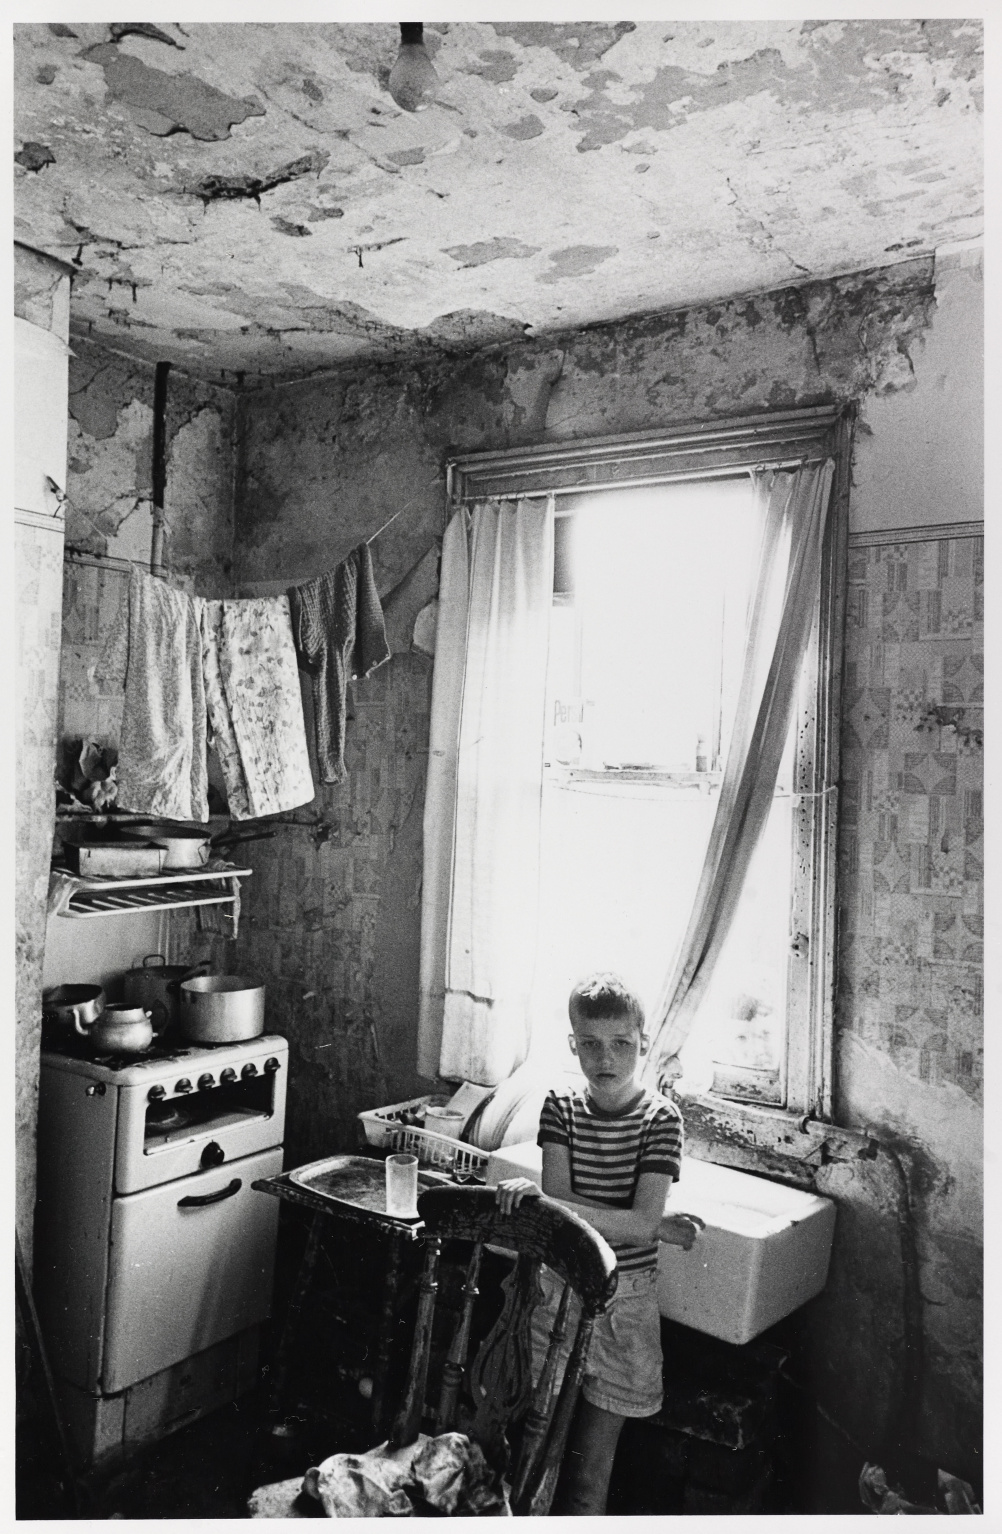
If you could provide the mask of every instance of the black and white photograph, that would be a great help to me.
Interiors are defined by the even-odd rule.
[[[89,4],[12,23],[14,943],[15,1292],[11,1500],[18,1521],[545,1516],[636,1518],[998,1514],[985,1483],[984,1251],[985,1094],[984,17],[878,8],[875,15],[717,12],[619,20],[454,7],[445,22],[306,4],[290,18],[210,3],[195,19],[103,21]]]

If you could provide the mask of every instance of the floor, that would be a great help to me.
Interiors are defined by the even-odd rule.
[[[167,1437],[134,1460],[131,1465],[83,1489],[77,1512],[67,1493],[61,1493],[48,1465],[37,1464],[31,1474],[19,1476],[17,1515],[19,1519],[85,1518],[90,1519],[212,1519],[245,1518],[248,1495],[258,1486],[299,1474],[307,1467],[295,1445],[286,1444],[270,1435],[265,1390],[259,1390]],[[613,1485],[609,1515],[638,1512],[667,1514],[684,1512],[680,1497],[677,1505],[639,1505],[624,1485]],[[774,1496],[763,1512],[781,1513],[794,1510]]]
[[[160,1518],[245,1518],[247,1497],[258,1485],[304,1471],[308,1467],[283,1455],[280,1441],[273,1440],[268,1432],[265,1391],[260,1389],[173,1434],[114,1477],[97,1492],[91,1516],[101,1518],[153,1519]]]
[[[246,1498],[258,1485],[294,1474],[307,1466],[289,1462],[290,1457],[267,1431],[265,1392],[261,1389],[172,1434],[140,1455],[127,1467],[78,1487],[78,1516],[91,1519],[246,1518]],[[18,1480],[17,1515],[20,1520],[74,1517],[71,1493],[61,1490],[49,1459],[23,1455]]]

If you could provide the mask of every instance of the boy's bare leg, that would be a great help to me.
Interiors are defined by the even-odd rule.
[[[601,1515],[605,1513],[608,1490],[617,1444],[625,1419],[580,1399],[576,1411],[562,1470],[559,1505],[553,1511],[565,1515]]]

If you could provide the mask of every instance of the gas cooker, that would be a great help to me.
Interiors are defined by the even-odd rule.
[[[141,1057],[91,1056],[85,1040],[64,1039],[41,1055],[39,1106],[39,1215],[35,1270],[39,1309],[69,1423],[88,1459],[119,1453],[124,1443],[219,1404],[236,1389],[253,1329],[268,1315],[277,1218],[277,1202],[258,1193],[255,1184],[282,1171],[288,1049],[286,1039],[272,1034],[216,1048],[160,1041]]]
[[[280,1035],[264,1034],[252,1039],[220,1046],[156,1043],[143,1056],[92,1056],[67,1038],[58,1050],[43,1050],[41,1060],[53,1117],[77,1114],[85,1103],[95,1124],[105,1114],[114,1125],[114,1188],[117,1195],[136,1192],[280,1145],[283,1138],[289,1043]]]

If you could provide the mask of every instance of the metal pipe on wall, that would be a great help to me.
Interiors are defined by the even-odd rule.
[[[166,421],[168,377],[171,364],[165,360],[156,364],[154,387],[153,414],[152,493],[153,504],[150,567],[152,575],[163,576],[165,572],[163,562],[164,536],[164,504],[166,484]]]

